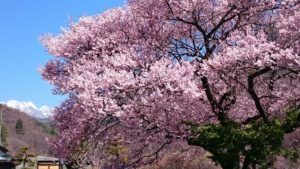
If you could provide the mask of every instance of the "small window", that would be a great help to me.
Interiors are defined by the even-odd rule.
[[[49,169],[48,166],[38,166],[38,169]]]
[[[55,165],[56,166],[50,166],[50,169],[59,169],[59,166]]]
[[[57,165],[40,165],[39,164],[38,169],[59,169],[59,166]]]

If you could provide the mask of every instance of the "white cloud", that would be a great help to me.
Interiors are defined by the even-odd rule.
[[[49,107],[44,105],[45,106],[39,107],[37,107],[34,103],[29,101],[24,101],[10,100],[6,102],[1,102],[3,103],[9,107],[19,110],[26,113],[31,116],[33,117],[42,119],[50,117],[54,114],[53,113],[54,108]]]

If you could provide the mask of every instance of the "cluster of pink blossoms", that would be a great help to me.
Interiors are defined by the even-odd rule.
[[[129,0],[125,7],[111,10],[96,16],[82,16],[77,23],[73,23],[58,36],[45,35],[42,40],[49,53],[55,56],[43,69],[43,77],[56,87],[55,92],[70,96],[61,106],[56,109],[56,119],[59,132],[55,145],[58,153],[63,157],[69,157],[78,146],[85,142],[93,143],[98,142],[102,143],[114,137],[105,135],[114,127],[121,133],[114,135],[129,144],[134,144],[141,147],[154,143],[162,144],[169,143],[176,139],[187,139],[190,135],[188,123],[200,124],[221,123],[225,120],[229,119],[241,124],[246,124],[248,120],[254,118],[267,120],[276,117],[285,117],[284,110],[290,105],[300,105],[300,68],[299,43],[300,35],[299,28],[300,24],[299,2],[292,0],[277,1],[261,0],[151,0]],[[107,123],[107,117],[118,117],[112,122]]]

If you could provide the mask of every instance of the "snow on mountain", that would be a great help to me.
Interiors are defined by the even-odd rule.
[[[51,117],[53,114],[53,110],[55,109],[50,107],[43,105],[45,106],[38,107],[33,103],[29,101],[24,101],[10,100],[8,101],[3,103],[9,107],[19,110],[26,113],[31,116],[35,118],[41,119],[45,119]]]

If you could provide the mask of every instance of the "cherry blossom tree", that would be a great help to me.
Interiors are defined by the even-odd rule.
[[[175,140],[184,140],[193,145],[200,146],[212,153],[212,159],[224,168],[245,168],[271,165],[272,157],[281,153],[281,143],[284,134],[294,131],[299,125],[300,80],[299,33],[299,1],[295,0],[272,1],[268,0],[147,0],[129,0],[125,7],[108,10],[102,14],[94,16],[82,16],[77,23],[73,23],[58,36],[44,35],[41,40],[47,49],[55,58],[49,61],[42,70],[43,77],[56,87],[55,93],[67,95],[68,99],[60,106],[56,108],[56,119],[59,135],[53,143],[60,157],[69,158],[79,154],[80,160],[96,166],[102,166],[101,153],[109,143],[120,142],[130,146],[128,167],[138,164],[155,160],[162,149]],[[235,144],[234,136],[239,138],[237,146],[231,149],[229,145],[218,147],[221,143]],[[254,147],[258,141],[264,141],[259,150]],[[224,132],[228,132],[228,139],[219,139]],[[273,131],[265,137],[260,137],[268,131]],[[228,163],[224,158],[232,158],[232,163]],[[272,137],[276,137],[275,141],[267,142]],[[253,159],[258,153],[260,159]],[[218,151],[210,144],[215,144]],[[218,139],[211,135],[217,135]],[[279,146],[278,150],[274,145]],[[146,149],[152,145],[151,149]]]

